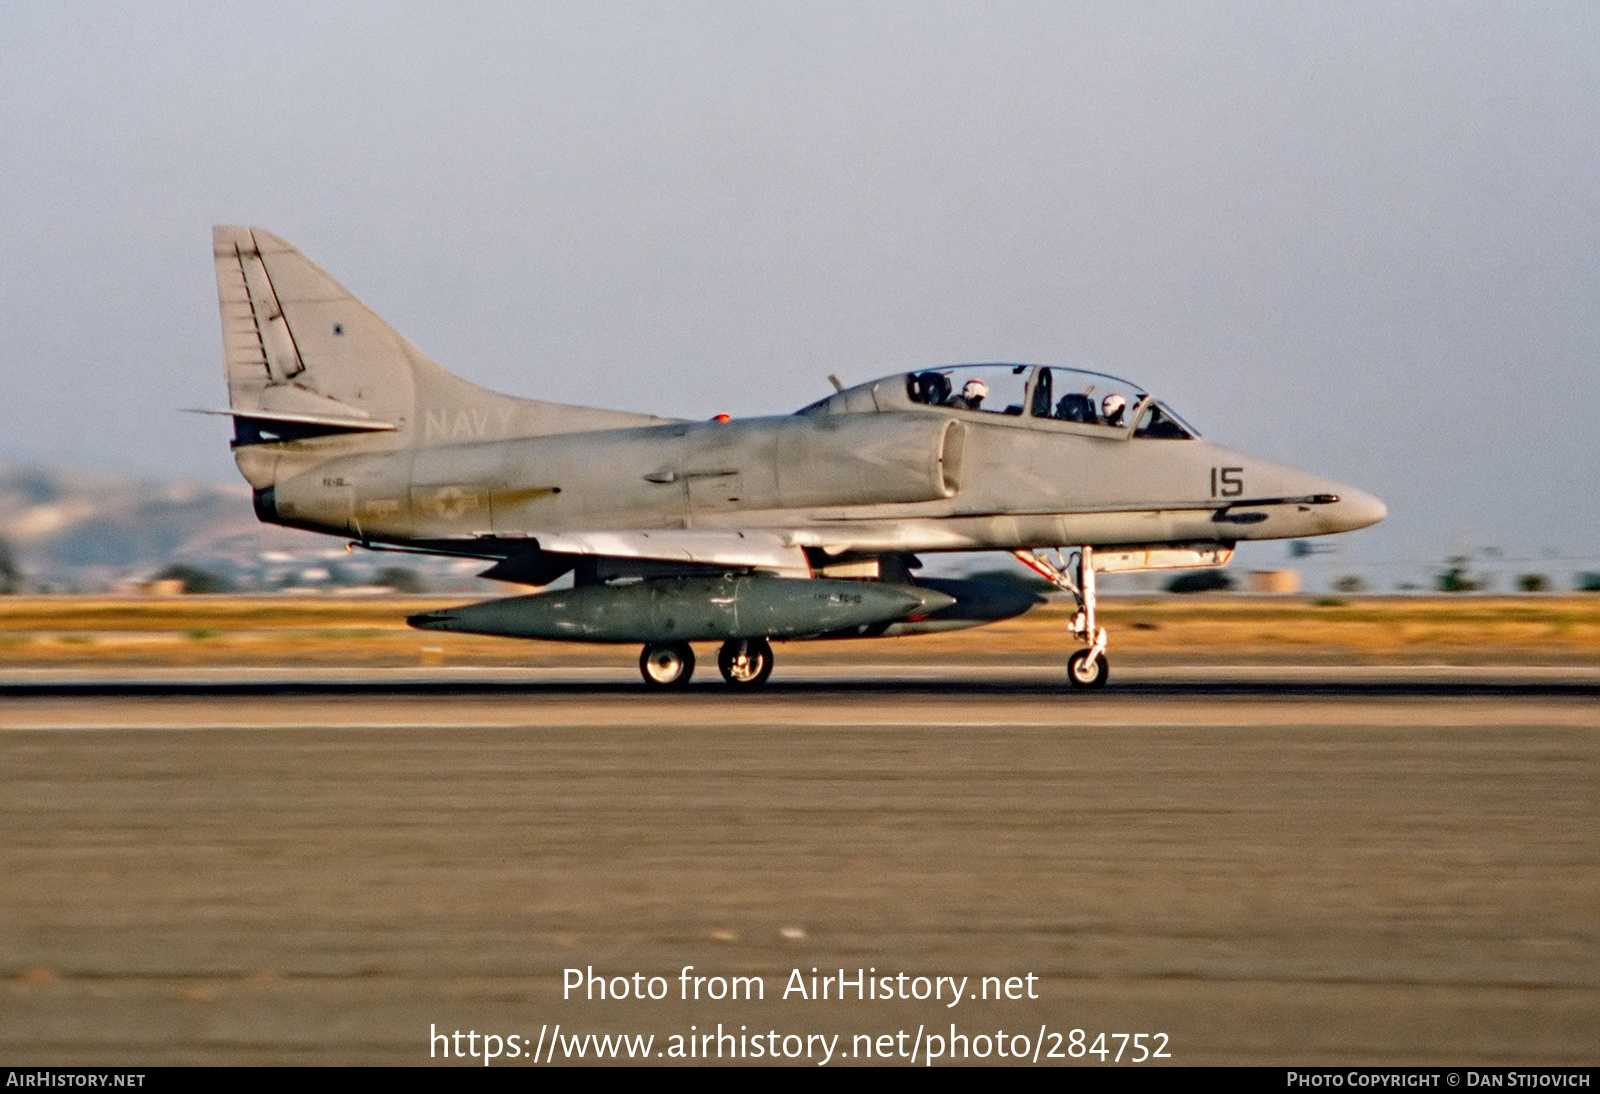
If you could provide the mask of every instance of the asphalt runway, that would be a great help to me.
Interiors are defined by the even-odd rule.
[[[14,1064],[418,1063],[443,1062],[429,1032],[499,1037],[499,1067],[567,1062],[573,1035],[654,1035],[648,1059],[689,1045],[753,1057],[753,1036],[814,1066],[835,1033],[830,1064],[923,1061],[948,1062],[1099,1064],[1094,1041],[1166,1048],[1172,1063],[1595,1064],[1600,1046],[1600,703],[1589,671],[1146,670],[1097,695],[1072,694],[1030,672],[875,678],[843,665],[748,695],[711,683],[659,695],[617,673],[555,677],[171,675],[138,679],[5,674],[0,689],[0,1053]],[[590,970],[634,994],[658,981],[661,999],[563,999],[564,969]],[[886,982],[891,998],[836,999],[839,970]],[[809,998],[813,971],[836,979],[826,1000]],[[734,976],[763,998],[726,999]],[[966,981],[956,1006],[943,976]]]

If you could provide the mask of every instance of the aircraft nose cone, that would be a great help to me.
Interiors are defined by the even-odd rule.
[[[1386,505],[1377,497],[1355,488],[1342,486],[1337,490],[1340,500],[1337,506],[1337,517],[1343,530],[1353,530],[1373,525],[1384,519],[1388,512]]]

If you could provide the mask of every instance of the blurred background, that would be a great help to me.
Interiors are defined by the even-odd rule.
[[[43,1063],[421,1063],[430,1031],[666,1033],[726,1025],[885,1034],[941,1025],[1170,1032],[1177,1064],[1592,1064],[1600,1038],[1600,595],[1600,457],[1600,5],[1582,0],[1304,0],[577,2],[8,1],[0,5],[0,591],[154,594],[137,597],[0,596],[0,1057]],[[481,563],[345,551],[341,541],[259,524],[229,454],[227,421],[180,411],[226,405],[210,228],[257,224],[294,243],[448,370],[511,394],[697,419],[790,413],[846,383],[939,364],[1004,361],[1085,365],[1140,383],[1216,442],[1372,491],[1390,507],[1384,523],[1352,535],[1253,545],[1225,571],[1107,577],[1112,594],[1232,589],[1224,596],[1108,597],[1113,689],[1064,695],[1065,602],[986,629],[868,644],[793,643],[765,698],[723,689],[705,647],[695,688],[667,697],[638,683],[636,647],[521,642],[406,628],[404,594],[474,592]],[[772,999],[790,968],[1040,977],[1041,1000],[986,1008],[591,1005],[557,997],[565,968],[763,973]],[[1025,577],[1002,555],[928,559],[929,568]],[[284,600],[172,594],[283,592]]]

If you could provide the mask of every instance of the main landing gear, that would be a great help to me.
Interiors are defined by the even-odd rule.
[[[728,684],[737,688],[752,688],[765,684],[773,669],[774,657],[770,643],[761,638],[729,640],[722,646],[718,656],[718,668]],[[678,688],[687,685],[695,669],[695,657],[691,646],[686,642],[649,644],[645,646],[640,656],[640,671],[647,685],[659,688]]]
[[[746,688],[758,687],[766,682],[772,672],[774,657],[770,644],[764,638],[730,640],[722,646],[718,656],[718,666],[722,676],[730,686]]]
[[[677,688],[687,685],[694,671],[695,657],[691,646],[684,642],[645,645],[640,658],[640,670],[647,685],[660,688]]]
[[[1068,681],[1073,687],[1087,689],[1103,688],[1109,674],[1109,665],[1105,652],[1107,641],[1106,631],[1096,623],[1096,594],[1092,547],[1084,546],[1072,550],[1064,559],[1059,551],[1054,561],[1043,552],[1019,550],[1012,552],[1023,564],[1074,595],[1079,606],[1070,628],[1072,635],[1090,644],[1070,656],[1067,666]]]

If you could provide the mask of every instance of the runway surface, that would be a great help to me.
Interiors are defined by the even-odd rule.
[[[858,664],[780,680],[764,695],[731,694],[719,682],[659,695],[616,672],[464,678],[444,671],[283,677],[242,674],[0,676],[0,1054],[11,1063],[428,1062],[431,1030],[541,1040],[542,1034],[653,1034],[661,1052],[675,1033],[841,1034],[832,1064],[862,1062],[857,1036],[929,1035],[1018,1035],[1071,1065],[1071,1031],[1165,1034],[1172,1063],[1595,1063],[1600,1040],[1600,681],[1584,670],[1142,670],[1100,695],[1067,694],[1042,670],[874,678]],[[1017,980],[1019,998],[947,1000],[781,997],[797,968],[807,989],[816,975],[940,977]],[[562,1000],[563,969],[592,967],[596,975],[661,977],[662,1000]],[[680,1000],[681,969],[693,977],[760,977],[764,1000]]]
[[[194,696],[407,694],[411,695],[575,692],[595,696],[619,697],[644,691],[636,670],[613,663],[504,667],[476,666],[428,667],[195,666],[104,669],[62,668],[0,668],[0,698],[40,696]],[[1600,699],[1600,667],[1585,665],[1329,665],[1325,664],[1167,665],[1116,665],[1108,694],[1191,696],[1242,694],[1282,697],[1303,695],[1390,696],[1526,696]],[[936,689],[940,694],[991,693],[1059,697],[1065,692],[1062,662],[1052,658],[1010,661],[833,662],[785,664],[763,693],[791,696],[852,692],[871,694]],[[727,691],[712,667],[703,667],[687,690],[702,695]]]

